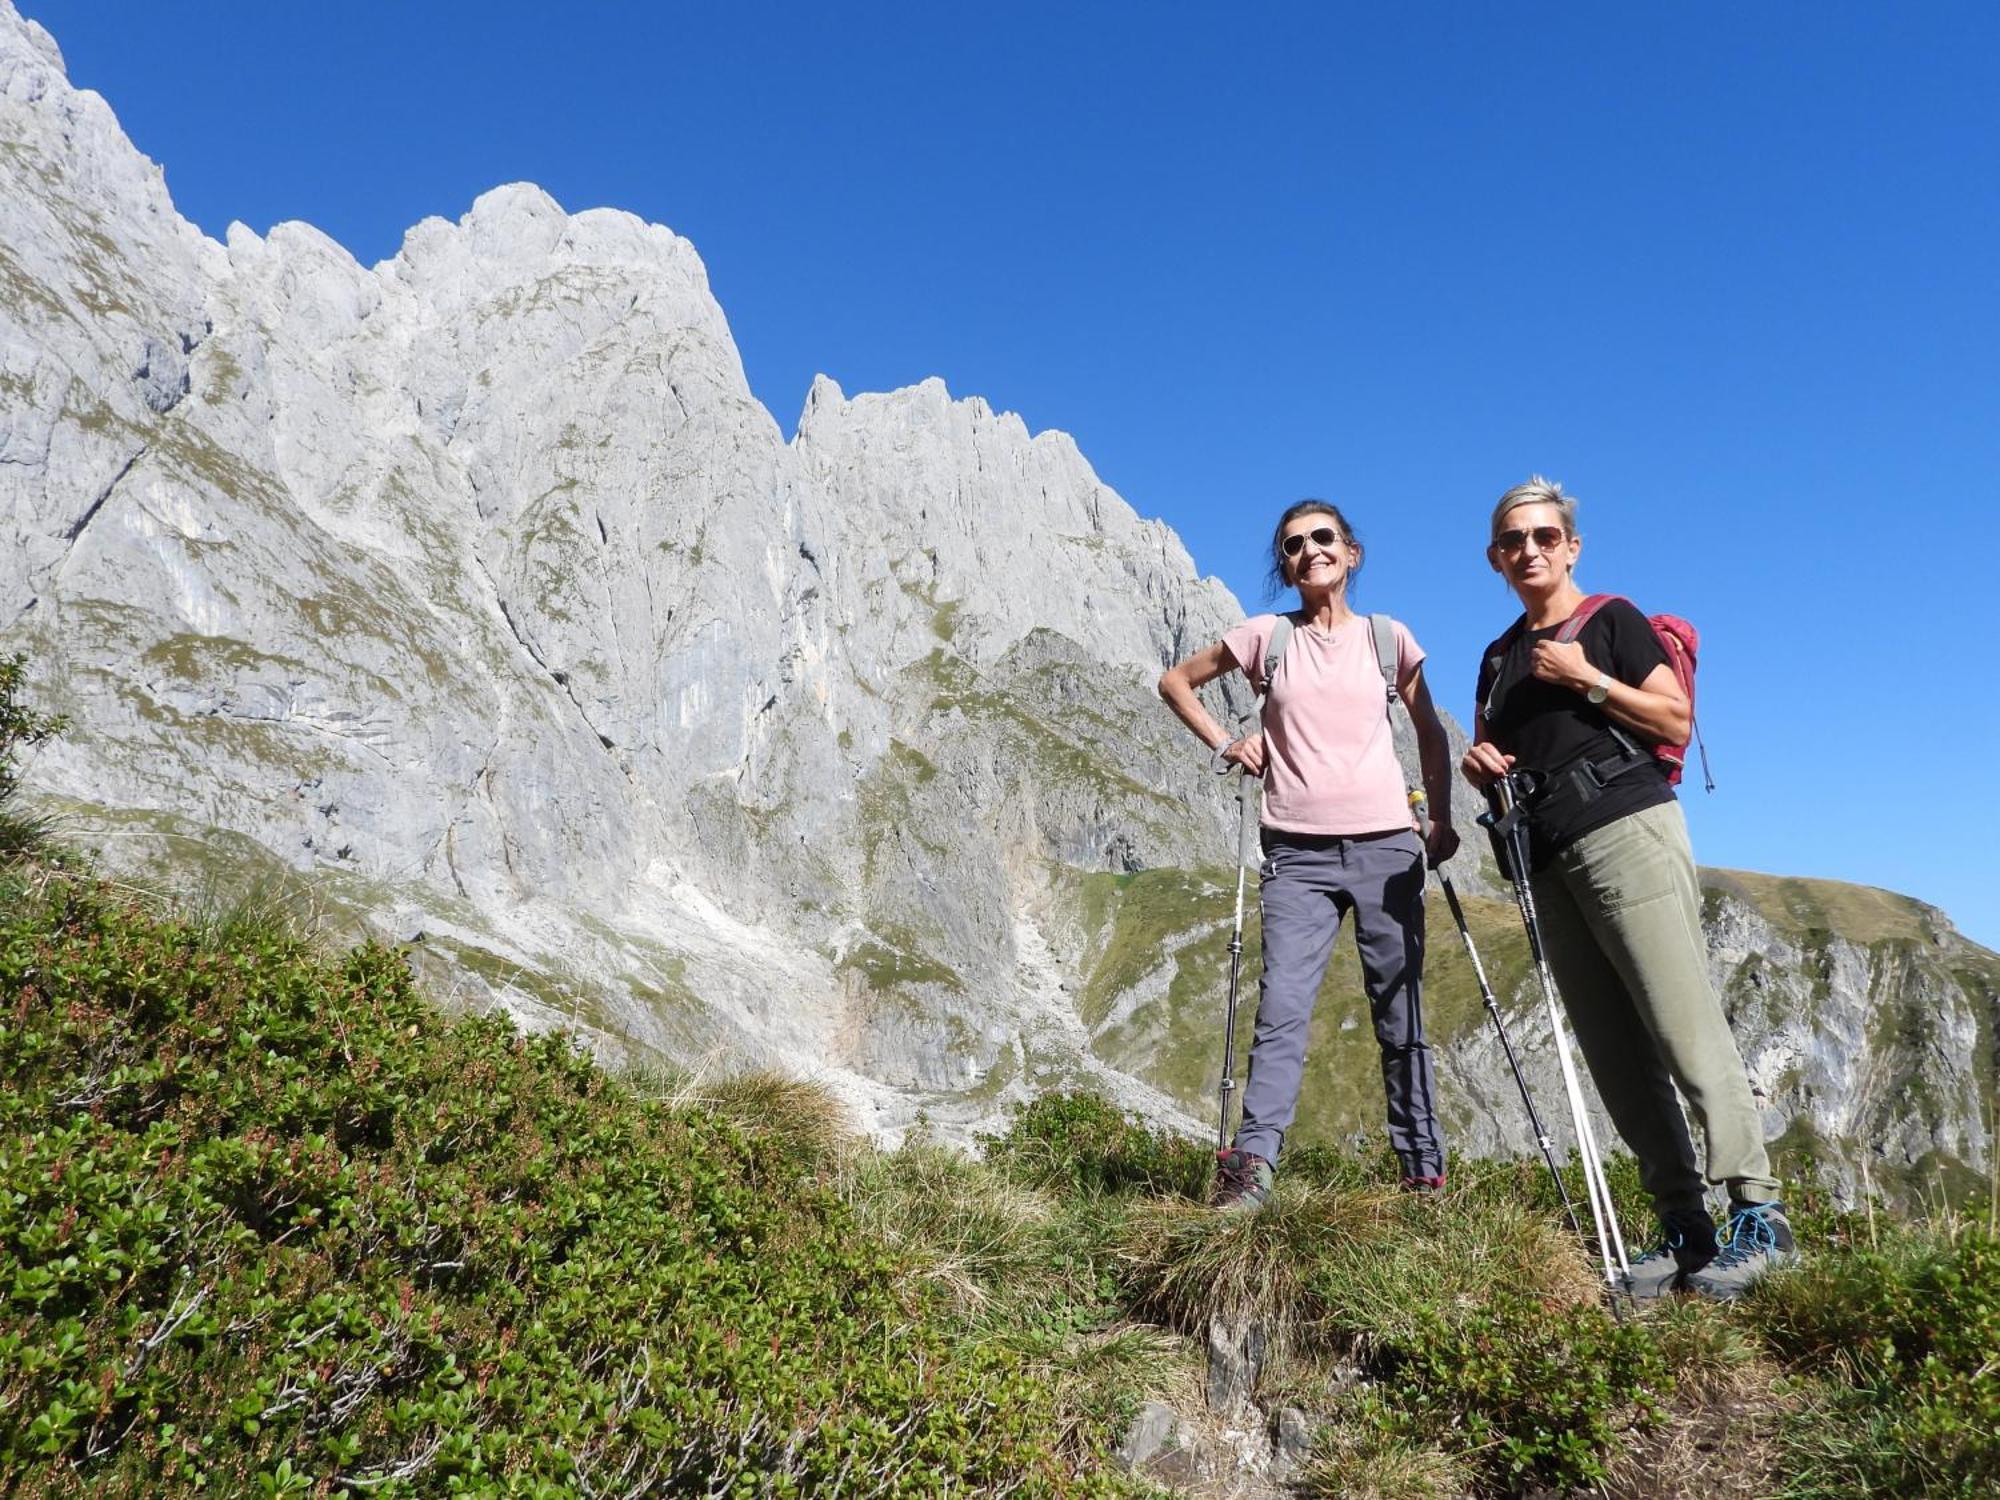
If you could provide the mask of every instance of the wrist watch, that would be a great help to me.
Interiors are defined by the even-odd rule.
[[[1595,705],[1604,703],[1607,698],[1611,679],[1608,673],[1600,672],[1595,681],[1587,691],[1585,696],[1588,702]]]

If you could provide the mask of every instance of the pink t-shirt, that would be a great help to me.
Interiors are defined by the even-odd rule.
[[[1346,835],[1401,829],[1411,824],[1405,781],[1394,752],[1385,688],[1367,616],[1357,614],[1327,633],[1312,625],[1296,624],[1269,686],[1264,721],[1267,766],[1264,782],[1262,825],[1287,832]],[[1225,635],[1222,642],[1253,685],[1260,685],[1264,652],[1278,616],[1266,614],[1251,618]],[[1399,685],[1404,684],[1425,658],[1408,629],[1394,621]]]

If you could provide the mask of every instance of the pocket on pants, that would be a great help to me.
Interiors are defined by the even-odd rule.
[[[1616,913],[1676,898],[1675,865],[1679,855],[1663,832],[1639,814],[1632,814],[1586,836],[1569,852],[1581,857],[1572,862],[1568,886],[1585,904],[1605,913]]]

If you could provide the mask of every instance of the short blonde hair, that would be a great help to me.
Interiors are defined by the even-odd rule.
[[[1525,505],[1546,503],[1558,507],[1565,533],[1574,536],[1577,498],[1565,493],[1560,483],[1549,481],[1537,474],[1524,483],[1512,487],[1501,496],[1492,513],[1489,536],[1497,537],[1503,528],[1504,519],[1510,511]]]

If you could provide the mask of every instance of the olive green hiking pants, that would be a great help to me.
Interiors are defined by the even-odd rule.
[[[1761,1202],[1779,1197],[1741,1057],[1709,977],[1696,872],[1681,806],[1671,801],[1629,815],[1579,838],[1533,876],[1533,892],[1551,969],[1597,1089],[1619,1133],[1638,1159],[1642,1182],[1661,1213],[1699,1206],[1706,1183],[1727,1184],[1734,1199]],[[1707,1170],[1699,1170],[1686,1119],[1676,1098],[1676,1084],[1703,1131]]]

